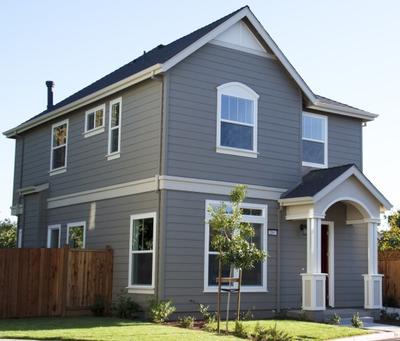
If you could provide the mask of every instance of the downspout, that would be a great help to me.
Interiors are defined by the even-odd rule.
[[[25,213],[24,215],[25,207],[25,200],[23,195],[19,193],[18,202],[18,206],[23,208],[22,209],[22,213],[18,214],[17,229],[18,229],[17,234],[17,246],[19,245],[23,246],[22,244],[24,232],[25,220]],[[21,151],[20,168],[21,166],[19,181],[19,188],[22,188],[24,167],[24,148],[25,140],[23,135],[20,135],[22,145],[21,147]],[[20,235],[19,231],[21,230],[23,231]],[[18,239],[22,236],[21,241]],[[18,135],[16,135],[16,138],[18,138]],[[15,187],[14,190],[16,190]]]
[[[281,310],[281,286],[280,288],[281,282],[281,232],[282,234],[281,227],[281,218],[283,210],[283,208],[279,203],[279,207],[277,211],[277,226],[278,230],[277,243],[276,255],[277,259],[277,274],[276,278],[277,285],[276,283],[277,290],[276,305],[277,313],[280,314]]]

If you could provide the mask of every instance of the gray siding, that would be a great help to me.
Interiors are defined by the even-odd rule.
[[[339,203],[331,207],[327,212],[327,220],[335,220],[335,235],[334,233],[335,244],[335,307],[362,307],[364,304],[364,281],[362,275],[367,273],[368,266],[367,243],[368,234],[366,225],[345,225],[345,213],[346,208],[344,204]]]
[[[24,214],[22,226],[23,231],[22,240],[22,247],[46,247],[47,241],[46,208],[47,190],[42,192],[28,195],[24,196],[24,202],[23,200],[24,210]]]
[[[158,173],[159,162],[160,126],[161,102],[162,98],[160,81],[149,80],[135,87],[62,117],[69,119],[69,132],[67,172],[49,177],[50,155],[51,125],[61,120],[56,120],[34,129],[24,134],[25,139],[23,187],[48,182],[50,183],[50,197],[62,195],[150,177]],[[108,145],[108,117],[109,101],[122,95],[122,103],[121,158],[107,161],[106,157]],[[86,110],[106,102],[106,131],[100,134],[86,138],[83,136]]]
[[[211,309],[215,309],[216,299],[216,293],[203,293],[204,271],[205,205],[205,200],[229,200],[228,197],[187,192],[167,191],[166,196],[166,210],[167,214],[164,257],[165,277],[161,285],[163,289],[163,296],[172,299],[176,305],[179,312],[188,311],[198,311],[198,303],[210,305]],[[242,308],[245,312],[249,308],[254,311],[275,309],[276,300],[276,249],[277,237],[268,236],[267,284],[268,292],[260,293],[243,293]],[[275,228],[277,223],[277,203],[258,200],[247,199],[246,202],[268,204],[268,227]],[[232,303],[236,302],[234,297]],[[223,305],[223,310],[227,306]],[[226,295],[224,295],[224,303]]]
[[[128,285],[128,276],[130,221],[130,215],[144,213],[157,212],[158,208],[158,194],[154,192],[105,200],[89,203],[48,210],[48,224],[61,224],[61,244],[64,245],[66,241],[66,236],[67,224],[74,222],[85,221],[87,226],[86,243],[86,247],[90,249],[104,249],[107,245],[112,247],[114,254],[113,294],[114,300],[118,293]],[[144,306],[151,297],[151,295],[134,295],[137,302]]]
[[[168,72],[168,127],[167,174],[172,175],[252,184],[288,188],[300,180],[300,115],[302,104],[300,91],[279,64],[274,60],[214,45],[206,45]],[[259,157],[255,159],[216,153],[216,132],[217,86],[232,81],[242,82],[250,87],[260,95],[258,113],[258,145]]]

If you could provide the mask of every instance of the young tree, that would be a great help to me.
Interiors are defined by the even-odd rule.
[[[17,233],[17,229],[16,224],[12,222],[8,219],[4,219],[3,221],[0,221],[0,248],[11,248],[16,247]]]
[[[217,207],[209,207],[208,209],[211,217],[208,223],[210,227],[212,236],[211,240],[211,244],[214,250],[218,251],[219,269],[219,282],[221,275],[221,265],[230,266],[231,277],[233,269],[238,269],[239,271],[252,269],[258,263],[264,260],[267,256],[265,252],[258,249],[252,241],[252,237],[256,234],[251,224],[243,222],[241,206],[245,198],[247,189],[245,185],[237,185],[232,191],[230,195],[231,200],[229,210],[227,205],[223,202]],[[238,304],[237,320],[239,319],[240,307]],[[238,293],[238,299],[240,303],[240,290]],[[239,286],[242,284],[239,281]],[[218,320],[221,318],[218,315]],[[239,279],[241,282],[241,275]]]
[[[386,217],[390,228],[386,231],[380,232],[379,242],[378,246],[380,251],[389,251],[400,250],[400,209],[392,214]]]

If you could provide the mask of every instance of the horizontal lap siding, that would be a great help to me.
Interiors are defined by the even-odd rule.
[[[165,225],[165,240],[164,261],[165,273],[162,285],[165,298],[171,298],[180,312],[198,310],[198,303],[208,304],[215,310],[216,294],[212,293],[203,294],[204,271],[205,205],[205,200],[230,200],[225,196],[220,196],[186,192],[166,191],[166,207],[167,219]],[[276,308],[276,237],[268,236],[267,284],[269,293],[242,293],[242,310],[270,310]],[[268,228],[275,228],[277,223],[277,202],[270,201],[247,199],[246,202],[268,204]],[[236,302],[234,297],[232,305]]]
[[[368,237],[366,224],[362,225],[345,225],[346,209],[345,205],[340,203],[331,207],[327,212],[327,220],[333,220],[335,223],[335,236],[334,234],[335,243],[335,307],[362,307],[364,303],[364,281],[362,275],[367,273],[368,262],[367,247],[367,239]]]
[[[24,133],[24,162],[22,187],[41,184],[46,182],[50,183],[49,195],[53,197],[141,179],[151,177],[158,173],[160,136],[160,121],[162,94],[160,81],[150,80],[125,90],[120,93],[78,110]],[[69,119],[69,132],[67,167],[67,172],[49,177],[50,157],[51,125],[65,119]],[[106,157],[108,145],[109,101],[121,96],[122,99],[121,157],[111,161],[107,161]],[[105,132],[86,138],[84,137],[85,111],[96,106],[106,103],[105,126]],[[16,150],[16,156],[15,185],[20,173],[19,163],[21,144],[20,137]]]
[[[203,47],[173,68],[168,74],[168,131],[167,174],[172,175],[251,184],[289,188],[299,181],[300,173],[300,128],[301,94],[277,61],[235,50],[209,44]],[[260,95],[258,110],[258,159],[253,159],[216,153],[216,134],[217,86],[232,81],[242,82],[250,87]]]
[[[128,285],[129,253],[130,215],[153,212],[157,212],[158,202],[157,193],[153,192],[99,201],[91,203],[82,204],[48,210],[48,224],[61,224],[61,245],[65,244],[66,236],[67,224],[73,222],[85,221],[87,229],[86,240],[86,247],[89,249],[104,249],[108,244],[113,250],[114,257],[113,290],[113,298],[115,299],[117,294]],[[148,295],[136,295],[135,300],[141,304],[145,304],[150,296]],[[94,220],[90,218],[94,216]]]

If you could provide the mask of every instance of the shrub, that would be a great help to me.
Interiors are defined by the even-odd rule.
[[[245,321],[249,321],[254,319],[254,316],[251,310],[249,310],[251,309],[247,310],[247,312],[243,313],[240,314],[240,320]]]
[[[141,307],[137,304],[127,292],[126,290],[122,290],[120,294],[118,296],[117,301],[113,308],[114,314],[118,317],[120,318],[133,319],[137,317],[139,311],[141,311]]]
[[[275,323],[274,327],[269,327],[268,329],[259,325],[259,323],[257,323],[252,334],[252,336],[253,340],[258,341],[292,341],[293,339],[294,338],[285,332],[277,329],[277,325]]]
[[[360,317],[358,312],[356,312],[352,317],[351,322],[353,327],[358,328],[362,328],[363,326],[363,322]]]
[[[176,311],[176,309],[171,300],[165,300],[161,301],[154,301],[151,303],[149,312],[151,320],[156,323],[164,323],[169,317],[172,314]]]
[[[330,317],[329,323],[335,325],[340,325],[341,321],[341,317],[336,313],[334,313],[334,315]]]
[[[94,303],[91,305],[90,309],[94,316],[104,316],[105,312],[105,307],[106,309],[104,297],[100,295],[96,295],[94,299]]]
[[[194,326],[195,318],[192,316],[184,316],[186,317],[179,318],[178,321],[179,325],[184,328],[192,329]]]
[[[236,319],[235,324],[235,326],[233,334],[238,337],[243,338],[247,338],[248,336],[248,334],[243,323],[244,322],[237,321]]]
[[[199,304],[199,311],[203,318],[204,322],[208,323],[209,321],[209,320],[213,314],[209,312],[209,307],[208,305],[206,306],[202,304]]]

